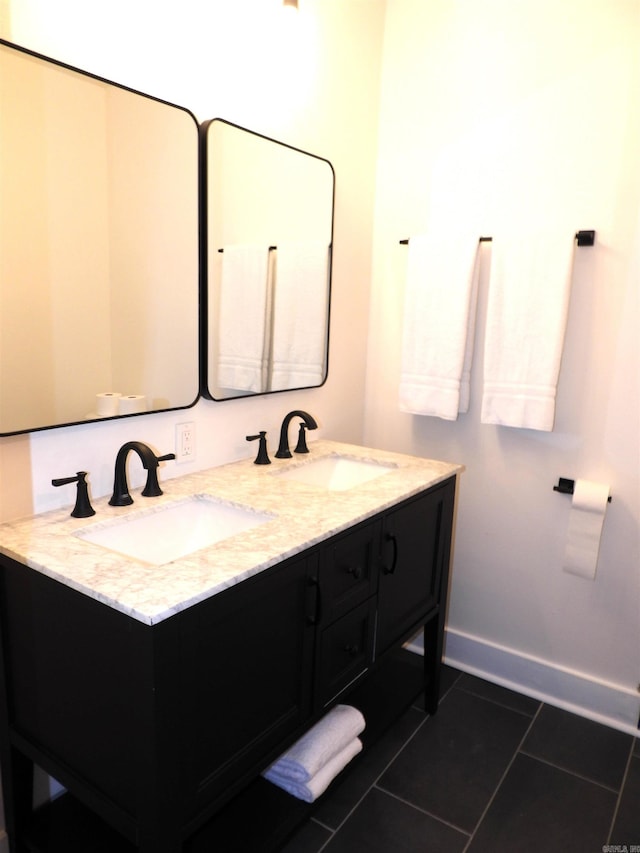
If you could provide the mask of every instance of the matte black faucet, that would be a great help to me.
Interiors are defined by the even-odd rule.
[[[303,422],[300,427],[298,442],[294,452],[299,453],[309,453],[308,449],[306,445],[305,434],[305,429],[317,429],[317,424],[314,418],[309,414],[301,410],[294,410],[286,415],[282,423],[278,450],[275,455],[278,458],[291,458],[292,456],[288,442],[288,431],[291,420],[295,417],[300,417]]]
[[[91,517],[95,514],[95,510],[91,507],[88,491],[88,485],[86,481],[87,472],[81,471],[74,476],[70,477],[52,479],[52,485],[56,487],[72,483],[77,483],[76,498],[76,502],[73,510],[70,516],[81,518]]]
[[[138,454],[147,473],[147,479],[145,487],[142,492],[143,497],[158,496],[163,494],[158,482],[157,470],[159,461],[175,459],[175,453],[170,453],[157,457],[153,451],[145,444],[136,440],[123,444],[116,457],[114,479],[114,489],[109,504],[115,506],[124,506],[132,504],[133,500],[130,495],[128,489],[126,470],[126,463],[129,452],[133,450]]]
[[[266,431],[261,431],[256,435],[250,436],[246,436],[246,440],[249,441],[259,440],[259,449],[254,464],[262,465],[271,464],[271,461],[268,456],[266,436]]]

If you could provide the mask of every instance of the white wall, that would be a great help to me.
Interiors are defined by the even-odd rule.
[[[49,431],[0,440],[0,521],[63,505],[73,498],[68,489],[52,489],[50,479],[80,470],[89,470],[92,495],[105,495],[112,489],[114,457],[122,441],[139,438],[163,452],[173,451],[175,423],[196,421],[197,461],[187,465],[163,464],[161,480],[255,453],[244,437],[260,428],[269,430],[270,445],[275,445],[281,418],[292,408],[306,408],[317,418],[324,436],[359,442],[362,436],[379,82],[384,0],[301,0],[299,14],[290,21],[277,0],[190,0],[178,4],[145,0],[87,4],[81,0],[20,0],[11,5],[11,40],[28,48],[191,109],[200,120],[220,116],[332,160],[337,176],[333,263],[331,335],[328,380],[321,389],[220,403],[202,401],[188,411]]]
[[[640,231],[640,4],[635,0],[522,0],[389,0],[385,29],[366,415],[365,443],[464,463],[468,468],[461,481],[448,626],[447,656],[463,667],[633,731],[638,719],[640,662],[640,432],[639,315]],[[553,433],[480,425],[484,318],[491,248],[483,243],[479,314],[470,411],[453,422],[401,413],[397,404],[406,249],[398,240],[426,231],[434,218],[454,229],[464,222],[485,235],[499,234],[509,223],[552,224],[569,230],[597,229],[596,247],[576,252],[572,297]],[[561,571],[570,499],[551,491],[559,476],[610,482],[613,495],[604,530],[596,580],[588,581]]]

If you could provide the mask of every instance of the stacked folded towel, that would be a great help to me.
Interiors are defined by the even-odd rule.
[[[358,736],[365,729],[365,721],[360,711],[353,707],[345,705],[337,705],[262,774],[265,778],[299,799],[311,803],[324,792],[330,783],[362,749],[362,743]]]

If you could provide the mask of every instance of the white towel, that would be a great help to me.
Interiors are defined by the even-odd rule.
[[[345,748],[365,727],[365,721],[360,711],[352,706],[337,705],[310,729],[266,771],[296,782],[307,782],[318,773],[320,769]]]
[[[435,416],[448,420],[456,420],[459,412],[468,411],[471,363],[473,354],[477,292],[478,235],[432,234],[410,238],[408,249],[401,374],[399,397],[400,410],[414,414]]]
[[[306,781],[297,781],[285,775],[281,775],[272,767],[263,774],[265,778],[292,795],[306,802],[312,802],[323,793],[331,782],[362,749],[362,742],[356,737],[319,769],[316,774]]]
[[[327,244],[316,241],[279,242],[277,246],[273,320],[272,372],[270,390],[279,390],[318,386],[324,381],[326,370],[326,349],[327,341],[329,248]]]
[[[528,233],[524,229],[519,234],[495,236],[493,240],[484,363],[484,385],[481,419],[484,423],[551,431],[554,424],[556,391],[564,340],[569,301],[574,243],[571,234],[552,232]]]
[[[220,387],[249,392],[259,393],[265,390],[267,359],[266,319],[268,286],[269,253],[267,245],[231,245],[223,247],[218,332],[218,374],[217,383]]]

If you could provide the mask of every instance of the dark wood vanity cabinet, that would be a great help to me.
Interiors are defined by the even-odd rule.
[[[150,627],[8,558],[0,557],[3,711],[0,741],[7,825],[11,852],[76,850],[55,841],[53,829],[38,832],[39,813],[31,813],[31,775],[34,762],[63,784],[74,801],[119,840],[106,842],[109,853],[199,853],[200,849],[230,850],[216,832],[222,816],[249,790],[272,790],[295,809],[299,803],[260,778],[260,772],[337,701],[358,703],[367,720],[366,737],[373,737],[380,711],[398,691],[376,686],[406,640],[424,626],[425,662],[407,652],[401,653],[421,663],[409,702],[425,687],[429,710],[436,710],[455,487],[454,477],[294,557]],[[200,847],[193,839],[209,830],[211,839]],[[253,842],[246,853],[259,853]]]

